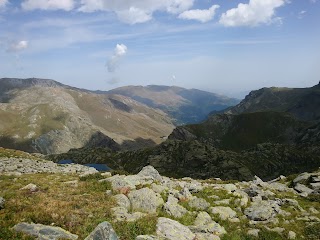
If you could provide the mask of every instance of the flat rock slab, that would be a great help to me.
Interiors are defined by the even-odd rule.
[[[157,229],[156,231],[158,236],[166,239],[175,240],[194,240],[195,238],[195,234],[191,232],[191,230],[187,227],[183,225],[176,221],[166,218],[160,217],[158,220],[157,225]]]
[[[158,207],[164,204],[164,202],[160,194],[156,193],[152,190],[148,188],[142,188],[142,189],[131,191],[128,195],[128,197],[131,203],[132,211],[139,211],[149,213],[156,213]]]
[[[253,202],[251,206],[245,209],[244,213],[250,220],[259,221],[264,221],[274,217],[280,210],[279,206],[274,203],[272,203],[268,201],[256,201],[258,202]]]
[[[219,207],[211,207],[210,209],[213,215],[214,214],[218,214],[221,219],[224,220],[235,218],[237,217],[237,216],[236,212],[229,207],[217,206]]]
[[[85,240],[117,240],[119,239],[110,223],[105,221],[105,222],[100,223],[90,234],[90,235],[85,238]]]
[[[53,240],[66,239],[71,240],[78,239],[78,236],[67,231],[59,227],[54,227],[40,224],[36,224],[32,223],[31,224],[22,222],[23,223],[19,223],[12,228],[16,231],[23,233],[27,235],[36,237],[41,240]]]

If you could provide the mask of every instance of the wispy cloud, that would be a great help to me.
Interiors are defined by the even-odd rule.
[[[22,9],[27,10],[34,10],[38,9],[45,10],[62,10],[69,11],[73,9],[75,5],[75,4],[74,0],[24,0],[21,5]]]
[[[9,3],[8,0],[0,0],[0,9],[1,9],[5,8],[8,3]]]
[[[20,52],[28,48],[28,41],[24,40],[20,40],[22,41],[15,42],[10,45],[7,49],[7,52]]]

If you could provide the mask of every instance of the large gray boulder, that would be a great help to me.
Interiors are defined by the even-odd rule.
[[[245,209],[244,213],[250,220],[259,221],[265,221],[276,216],[280,211],[280,207],[274,202],[268,201],[259,201],[251,203],[251,206]]]
[[[226,230],[220,225],[214,221],[212,219],[208,213],[206,212],[199,212],[195,220],[194,225],[189,227],[193,233],[194,232],[198,237],[198,233],[207,233],[219,236],[225,234],[226,232]]]
[[[5,200],[3,197],[0,197],[0,210],[4,208]]]
[[[299,195],[305,196],[305,197],[312,193],[314,190],[307,187],[308,186],[302,185],[304,184],[297,183],[294,187],[295,190],[301,194]]]
[[[170,195],[169,196],[167,201],[164,205],[164,211],[171,216],[175,217],[176,218],[180,218],[184,216],[188,211],[182,206],[178,204],[178,199]]]
[[[100,223],[90,234],[90,235],[85,238],[85,240],[117,240],[119,239],[115,232],[110,223],[105,221],[105,222]]]
[[[195,238],[195,234],[191,232],[191,230],[187,227],[183,225],[176,221],[166,218],[161,217],[158,219],[156,232],[159,237],[162,237],[166,239],[175,240],[194,240]]]
[[[114,196],[114,198],[118,206],[118,207],[122,207],[128,210],[130,210],[131,206],[130,202],[127,196],[123,194],[118,194]]]
[[[204,210],[211,206],[210,205],[205,199],[201,198],[193,197],[195,198],[193,198],[188,201],[188,205],[192,208],[196,210]]]
[[[215,214],[219,215],[219,217],[223,220],[232,219],[237,217],[237,216],[236,212],[229,207],[219,206],[215,207],[211,207],[210,210],[213,213],[211,214]]]
[[[71,233],[59,227],[48,226],[40,224],[36,224],[32,223],[31,224],[22,222],[23,223],[19,223],[12,228],[16,231],[23,233],[27,235],[35,237],[42,240],[51,240],[66,239],[71,240],[78,239],[78,236]]]
[[[164,204],[164,202],[160,194],[156,193],[152,190],[148,188],[141,188],[143,189],[135,190],[131,191],[128,195],[129,201],[130,199],[132,211],[139,211],[149,213],[156,213],[158,207]]]
[[[152,179],[160,182],[162,179],[161,175],[159,173],[153,166],[149,165],[150,166],[145,166],[137,175],[141,177],[148,177],[152,178]]]

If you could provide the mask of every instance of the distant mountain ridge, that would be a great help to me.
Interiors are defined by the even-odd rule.
[[[211,111],[220,111],[229,107],[238,104],[239,100],[209,92],[196,89],[189,89],[173,86],[168,86],[150,85],[148,86],[127,86],[118,88],[108,91],[108,93],[118,94],[129,97],[150,107],[159,109],[167,113],[174,121],[178,125],[189,123],[196,123],[204,120]]]
[[[87,146],[103,146],[118,149],[122,147],[129,148],[155,144],[162,141],[160,137],[169,135],[174,126],[164,112],[150,108],[128,97],[112,94],[97,94],[91,91],[68,86],[52,80],[32,78],[28,79],[21,79],[1,78],[0,83],[0,146],[43,153],[58,153],[65,152],[72,148],[77,148]]]

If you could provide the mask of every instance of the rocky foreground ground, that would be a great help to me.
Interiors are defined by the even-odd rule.
[[[0,239],[84,239],[89,240],[108,239],[112,240],[121,239],[152,240],[168,239],[175,240],[257,239],[320,239],[320,170],[313,173],[305,173],[287,178],[283,176],[265,183],[258,177],[246,182],[225,182],[219,179],[197,180],[189,178],[175,179],[162,176],[151,166],[144,167],[137,175],[113,175],[109,172],[97,173],[94,169],[74,164],[61,166],[48,161],[19,158],[1,158],[0,163]]]

